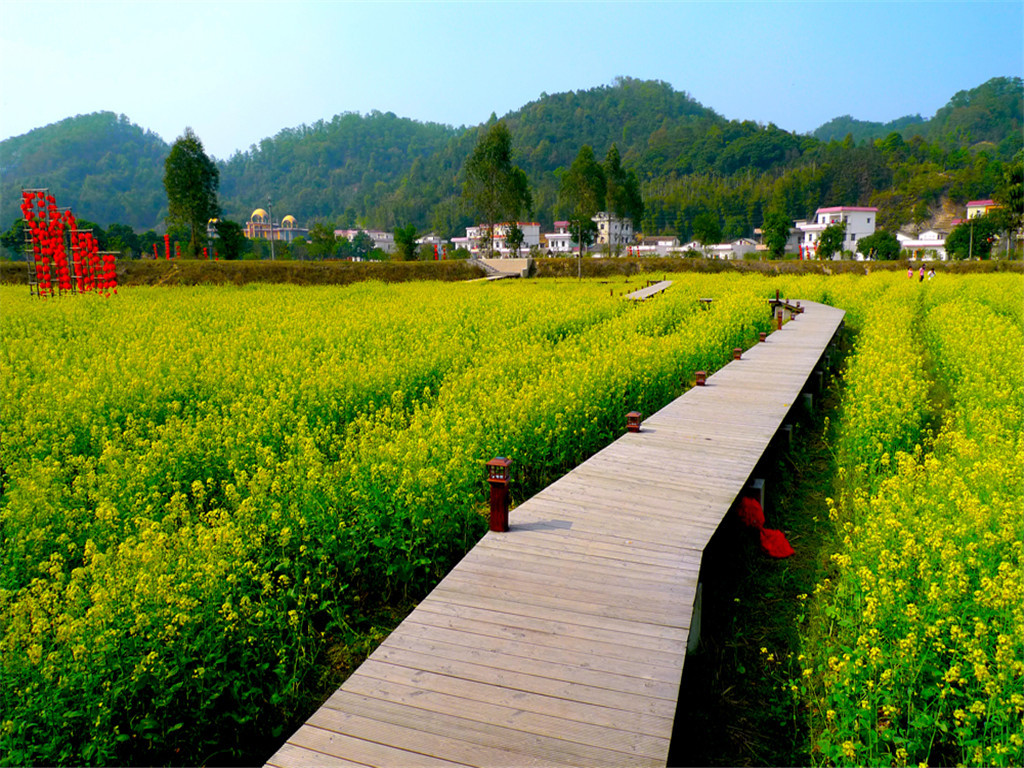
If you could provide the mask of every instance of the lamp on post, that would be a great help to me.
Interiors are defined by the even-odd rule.
[[[490,530],[496,532],[505,532],[509,531],[508,516],[508,500],[509,492],[511,459],[504,457],[495,457],[486,463],[490,488]]]
[[[627,430],[629,432],[637,433],[641,431],[641,424],[642,416],[640,412],[636,411],[632,411],[626,414]]]

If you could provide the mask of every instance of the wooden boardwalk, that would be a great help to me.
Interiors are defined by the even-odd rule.
[[[642,432],[628,433],[510,513],[509,533],[489,533],[272,758],[268,764],[281,767],[331,765],[430,766],[665,766],[667,758],[703,549],[746,483],[840,325],[843,311],[805,302],[806,312],[734,361],[643,422]]]
[[[627,294],[624,298],[637,301],[645,300],[664,291],[672,285],[674,281],[668,280],[663,280],[652,284],[642,289]]]

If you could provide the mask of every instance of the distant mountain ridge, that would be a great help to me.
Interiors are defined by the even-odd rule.
[[[952,141],[968,146],[979,143],[999,144],[1024,130],[1024,95],[1021,78],[1000,77],[991,79],[977,88],[957,92],[948,103],[927,120],[918,115],[908,115],[886,123],[857,120],[848,115],[835,118],[813,131],[811,135],[823,141],[841,140],[849,133],[855,142],[882,139],[897,131],[906,141],[916,135],[931,141]]]
[[[912,193],[934,206],[942,195],[990,194],[1003,164],[1021,147],[1022,79],[997,77],[973,90],[960,92],[929,121],[913,115],[883,124],[838,117],[806,136],[750,121],[728,120],[664,82],[619,78],[609,86],[542,96],[503,117],[512,134],[517,163],[526,171],[534,191],[535,217],[545,222],[566,214],[557,205],[558,172],[569,165],[582,144],[590,144],[599,160],[616,143],[625,167],[638,172],[648,210],[643,223],[645,231],[685,233],[700,210],[717,211],[726,236],[749,233],[770,206],[797,216],[809,215],[818,203],[865,204],[877,199],[894,222],[908,216],[913,198],[895,187],[895,164],[914,162],[914,173],[927,174],[927,183]],[[289,212],[305,223],[319,218],[343,226],[358,224],[388,228],[409,223],[450,237],[474,219],[461,200],[461,168],[482,133],[497,117],[480,126],[457,128],[375,112],[365,115],[349,113],[282,131],[220,163],[220,195],[224,216],[240,222],[271,199],[276,217]],[[0,143],[0,229],[17,219],[20,187],[46,186],[79,215],[104,225],[119,221],[139,230],[161,226],[166,210],[162,165],[170,147],[160,137],[109,111],[67,119]],[[968,149],[988,153],[982,166],[957,152]]]

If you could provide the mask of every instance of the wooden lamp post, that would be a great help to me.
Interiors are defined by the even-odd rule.
[[[495,457],[486,463],[490,488],[490,531],[505,532],[509,531],[508,516],[508,500],[509,492],[511,459],[504,457]]]

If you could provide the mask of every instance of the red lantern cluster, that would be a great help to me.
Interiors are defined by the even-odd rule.
[[[102,268],[97,243],[91,231],[77,229],[77,219],[69,209],[60,212],[53,197],[40,190],[22,190],[21,212],[29,233],[38,296],[51,296],[54,292],[54,281],[59,292],[84,292],[95,289],[107,296],[112,288],[116,291],[116,256],[109,253],[109,267],[105,256]],[[68,249],[70,239],[70,255]]]

